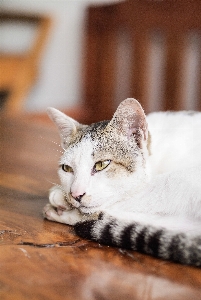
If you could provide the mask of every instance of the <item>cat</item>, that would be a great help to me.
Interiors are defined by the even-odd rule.
[[[44,217],[50,220],[72,225],[79,236],[105,244],[138,251],[163,259],[189,265],[201,266],[201,112],[160,112],[152,113],[146,116],[139,102],[131,97],[120,103],[111,121],[102,121],[88,126],[81,124],[54,108],[48,108],[48,114],[58,128],[61,138],[61,145],[64,152],[60,159],[58,173],[62,184],[51,188],[49,195],[49,202],[44,208]]]

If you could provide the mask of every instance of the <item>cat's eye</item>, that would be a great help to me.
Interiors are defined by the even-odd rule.
[[[62,170],[66,172],[73,173],[73,169],[68,165],[64,164],[62,164]]]
[[[104,169],[110,164],[111,160],[107,160],[103,161],[99,161],[95,163],[94,167],[94,171],[96,172],[100,171]]]

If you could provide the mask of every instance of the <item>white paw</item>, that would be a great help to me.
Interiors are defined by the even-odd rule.
[[[54,217],[53,219],[54,214],[56,211],[54,207],[49,203],[45,205],[43,209],[43,216],[49,220],[50,220],[54,221]]]
[[[49,192],[49,201],[52,206],[60,209],[60,211],[69,210],[71,210],[72,209],[67,202],[66,199],[64,192],[59,187],[55,186],[51,188]],[[58,211],[59,213],[59,210]]]
[[[67,211],[65,210],[61,212],[59,208],[59,212],[50,204],[49,203],[44,207],[43,212],[44,217],[48,219],[49,220],[58,222],[70,225],[74,225],[78,222],[82,220],[82,214],[76,209],[69,210]]]

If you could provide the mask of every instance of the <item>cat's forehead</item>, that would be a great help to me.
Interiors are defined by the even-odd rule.
[[[78,129],[76,133],[72,139],[69,146],[71,147],[69,148],[76,147],[89,141],[92,143],[98,142],[97,141],[99,138],[104,135],[104,130],[106,127],[109,121],[100,121],[102,122],[94,123],[88,126],[84,126]]]
[[[103,137],[104,133],[104,130],[106,127],[109,121],[104,121],[96,123],[95,123],[88,126],[84,126],[78,129],[76,133],[72,138],[69,144],[67,149],[65,149],[65,155],[71,155],[75,154],[79,151],[83,151],[85,154],[90,153],[88,154],[93,155],[94,151],[97,147],[96,146],[102,135]]]
[[[129,169],[133,169],[135,157],[138,155],[138,151],[136,147],[136,143],[122,134],[113,127],[107,126],[110,121],[102,121],[79,129],[76,134],[71,141],[69,146],[65,152],[65,156],[69,156],[69,158],[74,159],[78,156],[85,155],[86,159],[90,156],[93,157],[94,161],[109,159],[113,160],[118,163],[120,163]]]
[[[104,134],[104,131],[109,122],[110,121],[102,121],[100,122],[94,123],[86,127],[83,131],[83,138],[88,137],[89,137],[93,140],[96,139]]]

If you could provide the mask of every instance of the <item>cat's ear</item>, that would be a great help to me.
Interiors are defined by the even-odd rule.
[[[138,101],[132,98],[128,98],[120,103],[112,119],[109,124],[110,126],[114,127],[120,132],[127,136],[129,138],[132,136],[134,136],[138,145],[141,146],[141,142],[147,140],[148,136],[148,128],[144,111],[142,107]]]
[[[47,113],[50,118],[56,125],[59,131],[61,138],[62,147],[65,148],[66,148],[74,135],[75,135],[77,131],[82,125],[73,119],[69,117],[60,111],[54,108],[50,107],[48,108],[47,109]]]

